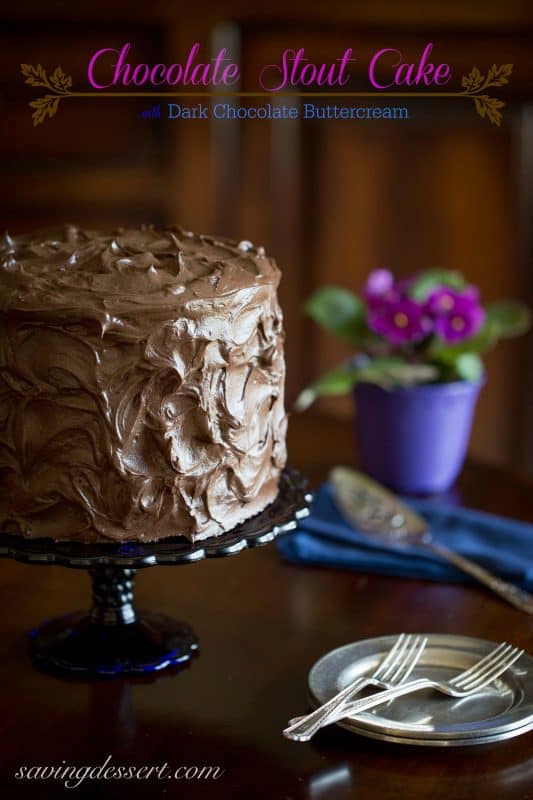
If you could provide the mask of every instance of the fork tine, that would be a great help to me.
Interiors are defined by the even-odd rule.
[[[507,648],[510,646],[505,642],[503,642],[478,661],[474,663],[471,667],[465,670],[449,681],[455,685],[460,685],[464,680],[477,673],[489,663],[493,661],[495,657],[498,657],[502,650]]]
[[[488,670],[486,670],[484,675],[479,677],[468,689],[470,692],[488,684],[497,678],[504,672],[522,655],[524,651],[518,648],[512,648],[512,650],[503,657]]]
[[[463,675],[460,681],[460,688],[466,690],[470,685],[475,685],[481,675],[481,678],[488,673],[495,667],[497,668],[501,661],[506,658],[507,654],[515,648],[510,644],[505,643],[490,654],[491,658],[487,659],[484,664],[480,664],[477,669],[472,671],[469,675],[465,676]]]
[[[510,652],[497,663],[493,665],[491,669],[487,671],[475,681],[468,691],[474,691],[483,686],[485,686],[496,679],[504,672],[522,655],[523,651],[517,648],[513,648]]]
[[[388,671],[387,678],[388,682],[395,682],[397,678],[402,673],[405,664],[409,664],[411,660],[414,648],[419,639],[419,636],[409,636],[409,639],[400,658],[396,660],[396,663],[391,666]]]
[[[398,659],[402,659],[405,648],[409,646],[409,643],[412,637],[403,633],[398,638],[394,645],[372,674],[373,678],[385,680],[398,661]]]
[[[418,638],[417,636],[408,635],[405,646],[399,658],[395,660],[395,663],[390,665],[386,677],[389,682],[395,680],[396,676],[402,672],[405,662],[410,663],[413,648]]]
[[[403,683],[409,676],[418,663],[427,643],[427,637],[417,636],[414,640],[410,652],[403,660],[390,680],[392,683]]]
[[[499,647],[494,650],[486,657],[473,666],[468,674],[460,674],[454,684],[460,690],[467,689],[473,682],[477,681],[479,675],[483,675],[492,668],[494,664],[498,664],[502,658],[512,649],[512,645],[503,642]]]

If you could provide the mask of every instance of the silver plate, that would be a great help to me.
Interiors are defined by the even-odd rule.
[[[533,729],[533,659],[525,654],[486,691],[469,698],[450,698],[431,690],[420,691],[371,710],[352,720],[344,720],[339,723],[344,728],[372,738],[407,744],[438,746],[475,745],[497,741],[519,735]],[[308,680],[311,702],[316,706],[326,701],[357,677],[372,672],[394,643],[396,636],[384,636],[343,646],[326,654],[311,669]],[[428,676],[438,680],[449,679],[459,672],[469,667],[498,645],[493,642],[460,636],[428,634],[428,644],[412,677]]]

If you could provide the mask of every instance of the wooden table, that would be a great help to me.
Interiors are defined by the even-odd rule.
[[[397,632],[446,632],[513,642],[533,651],[533,621],[480,588],[376,576],[322,568],[294,567],[282,563],[273,545],[235,557],[178,568],[143,569],[138,576],[137,603],[190,621],[200,638],[200,654],[186,670],[150,681],[123,679],[92,681],[70,681],[39,673],[31,666],[26,651],[26,632],[46,618],[87,606],[89,598],[88,579],[81,573],[59,567],[33,567],[6,561],[0,564],[0,602],[3,609],[0,712],[1,798],[33,797],[224,798],[248,800],[333,800],[345,797],[381,800],[400,798],[519,800],[533,797],[533,734],[486,747],[435,749],[384,744],[330,728],[307,745],[285,741],[280,732],[288,718],[305,709],[306,674],[311,665],[321,654],[348,641]],[[13,775],[21,765],[100,765],[111,755],[113,765],[220,766],[225,772],[216,780],[87,780],[68,792],[59,781],[17,781]],[[293,420],[290,438],[291,464],[307,470],[314,482],[324,478],[330,465],[352,460],[349,427],[309,416]],[[533,521],[533,486],[494,469],[470,466],[465,469],[457,491],[468,505]]]

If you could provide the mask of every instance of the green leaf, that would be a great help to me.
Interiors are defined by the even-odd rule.
[[[474,353],[463,353],[456,358],[454,364],[454,368],[458,378],[462,380],[471,381],[475,382],[481,379],[484,373],[483,363],[479,356]]]
[[[387,358],[375,359],[368,364],[358,370],[357,380],[376,383],[386,388],[391,388],[395,386],[407,386],[434,381],[438,378],[438,370],[434,365],[426,364],[409,363],[401,359]]]
[[[310,297],[305,306],[306,311],[315,321],[329,332],[353,346],[357,346],[360,340],[364,326],[365,313],[363,304],[357,296],[341,287],[328,286],[319,289]]]
[[[528,330],[531,324],[531,312],[524,304],[514,301],[508,300],[504,300],[492,304],[486,308],[486,312],[487,318],[486,323],[492,330],[493,337],[496,339],[501,338],[509,338],[523,334]]]
[[[467,353],[483,353],[493,345],[497,339],[495,332],[491,324],[486,320],[481,329],[472,337],[456,344],[448,344],[438,336],[434,336],[428,348],[428,357],[433,360],[447,364],[454,364],[457,358],[461,355]]]
[[[320,378],[313,384],[301,392],[297,399],[294,407],[296,411],[305,411],[320,396],[348,394],[358,382],[363,381],[377,384],[387,388],[392,388],[400,386],[407,386],[434,381],[439,378],[439,370],[433,365],[408,363],[401,359],[384,358],[371,360],[361,366],[353,363],[347,362],[338,366]]]
[[[351,365],[347,364],[341,364],[321,377],[309,387],[303,390],[296,400],[294,407],[296,411],[303,411],[310,407],[317,397],[331,395],[340,395],[349,393],[357,381],[358,370]]]
[[[425,301],[431,292],[440,286],[446,286],[460,291],[465,285],[465,281],[463,276],[459,272],[435,268],[424,271],[416,281],[412,285],[409,290],[409,295],[415,300],[419,302]]]

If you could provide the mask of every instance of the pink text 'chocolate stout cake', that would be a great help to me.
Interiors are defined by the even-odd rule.
[[[249,243],[197,235],[177,227],[121,229],[110,234],[70,227],[3,239],[0,256],[0,528],[27,536],[82,541],[152,541],[181,534],[194,541],[221,534],[263,509],[277,494],[279,477],[286,460],[285,435],[283,329],[276,291],[281,275],[274,261]]]

